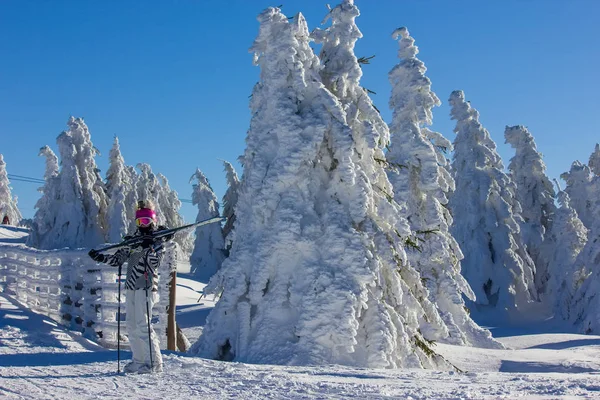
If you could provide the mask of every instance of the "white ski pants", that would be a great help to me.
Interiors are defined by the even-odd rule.
[[[158,300],[158,293],[143,289],[131,290],[128,289],[126,296],[126,323],[129,341],[132,354],[133,362],[141,367],[144,365],[150,366],[150,347],[148,331],[148,315],[147,310],[150,310],[150,317],[152,314],[152,307]],[[162,365],[162,358],[158,338],[150,322],[150,340],[152,348],[152,360],[153,366]],[[145,297],[148,292],[148,298]]]

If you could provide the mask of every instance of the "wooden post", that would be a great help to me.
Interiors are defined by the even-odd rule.
[[[177,342],[176,319],[175,315],[176,307],[176,270],[171,271],[171,276],[169,290],[169,305],[167,315],[167,350],[177,351]]]

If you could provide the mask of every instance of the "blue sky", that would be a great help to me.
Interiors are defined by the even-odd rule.
[[[286,1],[242,0],[214,1],[201,0],[137,1],[28,1],[4,0],[0,2],[0,153],[4,154],[9,173],[42,178],[45,160],[37,156],[39,148],[47,144],[56,150],[56,136],[65,129],[69,115],[84,117],[91,131],[93,142],[103,155],[96,160],[103,173],[107,170],[107,157],[114,135],[119,137],[126,164],[150,163],[154,171],[164,173],[182,198],[191,198],[189,179],[197,166],[206,174],[219,198],[226,189],[221,159],[230,160],[242,172],[236,159],[243,152],[245,135],[249,125],[248,97],[259,73],[248,50],[258,30],[256,15],[267,6],[283,4],[282,11],[290,16],[302,11],[311,29],[318,27],[326,13],[325,0]],[[433,88],[444,104],[434,111],[434,128],[452,140],[454,123],[449,118],[447,99],[452,90],[463,89],[493,137],[507,166],[513,152],[503,138],[504,126],[520,124],[528,126],[545,158],[549,176],[556,179],[576,158],[586,163],[595,143],[600,141],[600,119],[598,112],[600,53],[598,45],[600,2],[593,0],[510,0],[506,1],[388,0],[355,0],[362,13],[356,21],[364,36],[357,44],[356,56],[377,56],[364,69],[363,85],[377,93],[372,99],[390,122],[388,73],[397,61],[397,43],[390,38],[394,28],[407,25],[421,51],[419,56],[426,64]],[[35,184],[14,181],[12,185],[24,217],[32,217],[38,195]],[[182,210],[187,221],[195,218],[194,207],[185,204]]]

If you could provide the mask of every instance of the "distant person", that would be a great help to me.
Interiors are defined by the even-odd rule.
[[[93,249],[88,254],[93,260],[115,266],[120,266],[127,262],[127,268],[125,286],[126,292],[126,326],[132,354],[132,361],[124,367],[124,371],[141,373],[162,372],[163,364],[158,338],[150,323],[152,306],[158,302],[158,269],[164,253],[163,240],[170,240],[173,236],[157,239],[153,239],[150,235],[157,230],[167,229],[162,226],[157,226],[157,217],[152,204],[149,200],[143,200],[138,202],[135,221],[137,229],[133,237],[138,236],[149,236],[139,245],[135,247],[122,247],[112,255],[104,255]]]
[[[10,221],[8,215],[6,215],[3,217],[2,224],[5,225],[10,225]]]

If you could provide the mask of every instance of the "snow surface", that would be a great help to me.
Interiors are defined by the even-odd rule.
[[[508,348],[503,350],[480,349],[438,344],[435,348],[464,372],[446,372],[410,369],[394,370],[351,368],[332,365],[317,367],[293,367],[249,364],[213,361],[168,351],[164,352],[165,372],[158,375],[132,375],[116,374],[116,351],[104,349],[73,332],[66,330],[48,318],[31,312],[4,294],[0,294],[0,397],[10,399],[184,399],[263,399],[267,398],[290,399],[330,398],[335,399],[513,399],[517,398],[538,399],[600,398],[600,337],[560,333],[540,333],[522,328],[491,329],[503,336],[498,339]],[[201,324],[204,320],[198,319],[212,302],[204,299],[197,304],[198,292],[202,285],[188,279],[178,278],[178,322],[184,326],[195,319]],[[129,351],[122,351],[121,360],[130,358]],[[189,325],[185,334],[190,334]]]
[[[530,321],[526,326],[487,327],[507,349],[485,349],[439,344],[434,348],[463,372],[436,371],[411,369],[391,370],[343,367],[335,365],[315,367],[290,367],[213,361],[174,352],[164,351],[165,372],[158,375],[131,375],[117,374],[117,351],[103,348],[72,331],[67,330],[47,317],[32,312],[2,292],[0,296],[0,398],[15,399],[196,399],[305,399],[320,398],[343,399],[487,399],[549,399],[600,398],[600,336],[565,333],[551,322]],[[177,321],[190,341],[194,342],[200,335],[208,314],[215,302],[212,296],[200,298],[204,284],[187,278],[190,270],[189,264],[179,264],[178,268],[177,289]],[[26,240],[27,230],[0,224],[0,240],[3,244]],[[131,356],[128,351],[121,351],[121,369]]]
[[[23,228],[7,225],[0,224],[0,242],[3,244],[24,244],[28,238],[29,232],[28,228]]]

